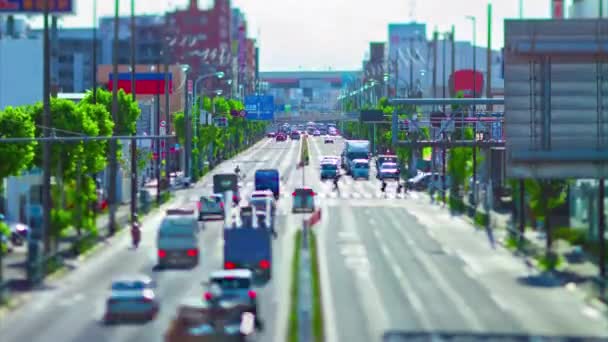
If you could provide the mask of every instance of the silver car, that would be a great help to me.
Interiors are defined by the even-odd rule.
[[[155,282],[145,275],[139,275],[137,276],[127,277],[115,280],[111,286],[111,293],[106,302],[106,307],[103,321],[108,324],[126,321],[146,321],[153,320],[159,312],[159,304],[158,299],[155,293]]]

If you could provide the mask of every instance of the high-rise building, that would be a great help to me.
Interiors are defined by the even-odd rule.
[[[568,14],[568,18],[598,18],[600,15],[600,1],[601,1],[603,6],[602,11],[602,17],[608,17],[608,0],[576,0],[572,0],[572,3],[569,9]]]

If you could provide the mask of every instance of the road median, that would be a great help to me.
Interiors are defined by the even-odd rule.
[[[292,262],[288,328],[287,341],[290,342],[310,342],[308,341],[320,342],[324,341],[323,309],[321,295],[321,288],[319,272],[319,266],[317,250],[317,241],[314,233],[303,234],[302,231],[297,231],[295,238],[295,242],[296,246]]]

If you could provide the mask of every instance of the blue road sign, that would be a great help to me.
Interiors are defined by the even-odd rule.
[[[32,0],[0,0],[0,13],[44,13],[44,1]],[[49,12],[55,14],[69,14],[74,13],[75,6],[74,5],[74,0],[49,0]]]
[[[246,118],[249,120],[257,120],[272,121],[274,118],[274,97],[265,95],[261,96],[257,95],[250,96],[245,96],[245,104]]]

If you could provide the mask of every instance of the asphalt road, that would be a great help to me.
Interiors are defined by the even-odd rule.
[[[414,194],[399,197],[395,193],[396,184],[389,183],[387,194],[382,194],[372,166],[372,179],[356,181],[345,175],[340,182],[340,195],[332,190],[331,182],[320,183],[316,166],[321,155],[339,155],[343,144],[338,140],[335,145],[324,144],[322,138],[314,138],[311,146],[313,167],[307,175],[310,183],[319,195],[318,204],[323,210],[322,221],[315,229],[319,234],[320,255],[323,303],[327,342],[344,341],[378,341],[385,332],[459,332],[476,336],[483,333],[506,334],[502,336],[529,335],[608,336],[608,320],[600,312],[585,304],[576,291],[571,291],[549,279],[540,276],[502,248],[492,244],[485,231],[476,231],[464,219],[451,217],[447,211],[431,203],[426,195]]]
[[[222,222],[206,222],[200,241],[201,265],[192,270],[155,271],[154,267],[156,263],[155,232],[162,218],[162,213],[158,212],[142,220],[142,242],[138,250],[129,249],[130,237],[128,233],[119,236],[97,254],[77,265],[76,269],[61,279],[48,282],[42,289],[26,294],[31,297],[25,305],[0,320],[0,335],[5,342],[18,341],[38,342],[47,341],[162,341],[163,335],[176,312],[177,307],[185,298],[201,297],[203,292],[201,282],[207,280],[209,272],[222,267]],[[291,255],[294,228],[293,219],[285,215],[291,203],[283,199],[279,204],[277,223],[279,234],[273,245],[273,280],[258,290],[261,303],[260,311],[265,324],[265,330],[256,340],[263,341],[284,341],[288,312],[287,303],[289,275],[289,261],[282,255]],[[143,325],[123,325],[107,327],[101,324],[105,301],[111,280],[119,276],[140,273],[147,274],[157,281],[158,287],[157,291],[161,304],[160,313],[154,321]],[[292,177],[298,154],[300,143],[291,141],[279,143],[269,140],[264,140],[238,156],[232,161],[225,162],[216,169],[215,173],[232,172],[237,162],[244,174],[242,195],[244,199],[253,189],[253,172],[259,168],[278,168],[284,178],[282,186],[286,195],[291,193]],[[194,202],[198,196],[212,191],[212,175],[208,175],[192,189],[176,191],[176,198],[163,207]]]

